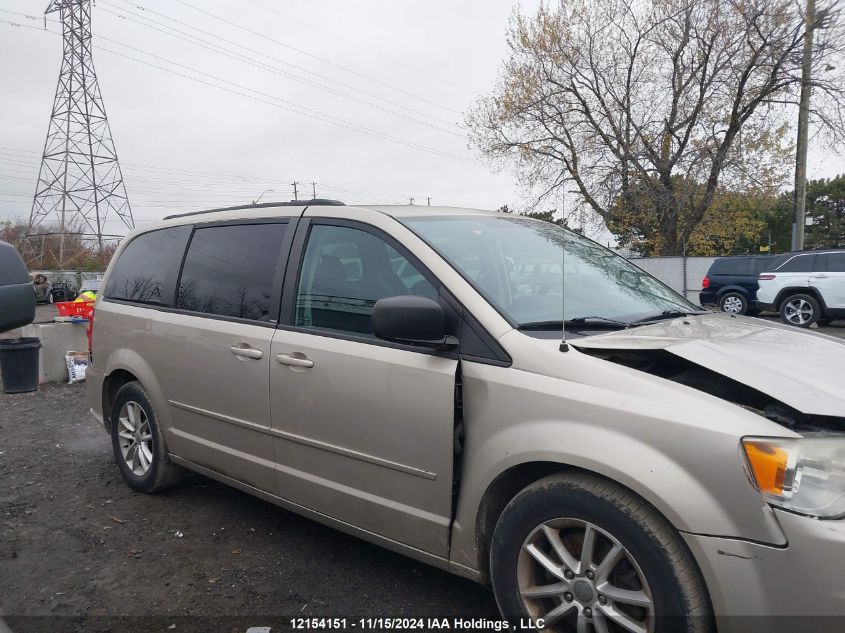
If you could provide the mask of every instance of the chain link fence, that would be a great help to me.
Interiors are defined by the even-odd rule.
[[[631,257],[627,259],[658,279],[691,301],[697,304],[702,280],[705,276],[710,266],[717,258],[713,257],[693,257],[676,256],[672,257]]]
[[[104,272],[98,272],[63,270],[59,271],[55,270],[34,270],[29,272],[31,276],[39,275],[44,275],[52,284],[56,284],[66,282],[73,290],[78,291],[83,281],[95,280],[102,279]]]

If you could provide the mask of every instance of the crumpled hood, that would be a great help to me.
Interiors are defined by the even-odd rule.
[[[625,350],[663,350],[760,391],[806,414],[845,417],[845,342],[836,338],[758,319],[731,316],[722,313],[678,318],[621,331],[569,340],[571,346],[580,349]]]

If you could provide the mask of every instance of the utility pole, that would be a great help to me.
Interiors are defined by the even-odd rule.
[[[101,255],[104,241],[122,236],[104,234],[106,221],[112,213],[129,229],[135,227],[92,59],[91,0],[51,0],[44,14],[60,12],[63,35],[63,57],[28,226],[26,248],[33,255],[38,251],[34,238],[41,237],[42,254],[38,264],[44,267],[43,254],[44,237],[53,233],[41,225],[51,219],[59,223],[59,253],[55,263],[62,269],[66,262],[66,235],[78,235],[86,248],[94,246]]]
[[[294,191],[294,195],[295,201],[298,201],[298,191],[297,187],[299,183],[298,181],[294,181],[292,184]]]
[[[312,181],[310,184],[312,185],[312,199],[316,199],[317,198],[316,193],[316,182]]]
[[[811,73],[813,37],[815,18],[815,0],[807,0],[805,22],[805,29],[802,68],[802,76],[800,96],[796,155],[795,178],[794,186],[795,190],[792,241],[792,251],[804,250],[807,173],[808,128],[809,109],[811,88]]]
[[[426,198],[427,202],[427,206],[431,206],[431,197],[428,197]]]

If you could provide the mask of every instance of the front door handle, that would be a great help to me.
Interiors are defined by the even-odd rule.
[[[314,362],[311,360],[302,356],[296,356],[292,354],[278,354],[276,357],[277,361],[281,364],[294,367],[311,368],[314,366]]]
[[[817,279],[824,279],[828,278],[828,275],[824,274],[815,274],[817,275],[812,275],[812,277],[810,278]]]
[[[237,356],[242,358],[255,359],[260,359],[263,357],[263,353],[261,350],[248,346],[244,347],[238,346],[231,346],[230,349],[233,354]]]

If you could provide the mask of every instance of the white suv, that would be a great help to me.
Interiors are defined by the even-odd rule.
[[[786,259],[773,271],[760,273],[758,280],[757,304],[760,309],[778,311],[786,324],[807,327],[817,322],[821,325],[826,325],[836,318],[845,318],[845,250],[797,253]]]

